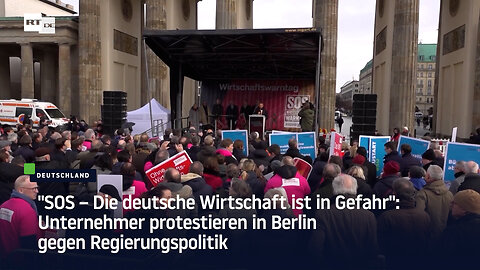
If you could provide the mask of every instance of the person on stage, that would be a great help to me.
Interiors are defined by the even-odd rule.
[[[267,118],[268,118],[268,114],[265,108],[264,109],[264,104],[261,102],[260,102],[253,113],[255,115],[263,115]]]
[[[231,100],[229,105],[226,109],[227,120],[227,124],[230,129],[234,129],[236,128],[236,124],[238,117],[238,107],[235,105],[234,104]]]

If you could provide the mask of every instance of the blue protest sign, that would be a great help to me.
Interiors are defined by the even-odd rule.
[[[416,158],[421,159],[422,154],[427,150],[429,149],[430,143],[429,141],[404,136],[400,136],[400,137],[397,149],[398,153],[401,154],[400,148],[401,149],[401,144],[407,144],[411,146],[412,150],[411,154]]]
[[[313,159],[317,158],[316,157],[316,143],[315,132],[303,132],[297,134],[298,147],[301,154],[306,156],[310,156]]]
[[[359,138],[359,145],[360,147],[364,147],[367,151],[368,160],[370,160],[370,153],[369,148],[370,144],[370,140],[372,137],[373,136],[368,136],[360,135]]]
[[[377,171],[377,177],[379,177],[383,169],[383,160],[386,153],[384,148],[384,144],[390,141],[390,137],[371,137],[370,139],[370,143],[369,147],[370,151],[370,162],[374,163],[376,165]]]
[[[283,154],[289,149],[288,142],[290,139],[296,139],[297,137],[298,136],[294,133],[289,133],[283,134],[285,133],[281,133],[279,134],[271,134],[269,137],[269,143],[270,145],[275,144],[279,145],[281,154]]]
[[[248,147],[247,130],[222,130],[222,139],[230,139],[234,142],[236,140],[240,140],[242,141],[244,146],[243,149],[243,154],[246,156],[248,156]]]
[[[454,172],[454,168],[457,161],[473,161],[480,164],[480,145],[467,144],[463,143],[456,143],[448,142],[446,148],[444,166],[444,181],[451,181],[455,179]]]

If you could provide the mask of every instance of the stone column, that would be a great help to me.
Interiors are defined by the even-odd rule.
[[[55,66],[55,62],[53,53],[48,50],[43,50],[43,57],[40,64],[41,66],[41,97],[40,97],[42,101],[46,101],[54,103],[58,103],[56,99],[56,89]]]
[[[148,65],[148,80],[146,90],[142,95],[142,104],[148,102],[150,98],[154,98],[164,106],[169,108],[170,100],[169,89],[162,89],[165,80],[168,80],[167,75],[167,66],[147,45],[146,52],[146,57]],[[146,15],[146,29],[151,30],[167,30],[166,0],[146,0],[147,8]],[[163,91],[166,95],[162,94]]]
[[[1,88],[0,95],[0,99],[10,99],[11,97],[10,76],[10,69],[9,56],[6,54],[0,54],[0,90]]]
[[[216,3],[216,29],[237,29],[237,0],[217,0]]]
[[[21,43],[21,71],[22,69],[21,76],[21,98],[34,98],[34,81],[33,58],[33,51],[32,47],[30,43]]]
[[[400,127],[407,126],[413,133],[414,125],[416,73],[418,38],[419,6],[419,0],[396,0],[395,5],[393,34],[391,78],[390,91],[390,115],[389,126],[391,131],[396,127]]]
[[[318,113],[320,113],[320,120],[319,127],[329,130],[334,127],[335,100],[337,52],[338,13],[338,0],[314,0],[314,27],[322,29],[322,33],[324,46],[321,56],[321,69],[322,73],[320,77],[320,108],[316,108]]]
[[[474,82],[473,100],[472,127],[472,131],[474,131],[478,128],[480,128],[480,27],[478,27],[477,34],[476,54],[475,61],[475,72],[474,76],[475,84]],[[435,96],[435,101],[437,100],[437,96]],[[438,64],[437,67],[438,69]],[[437,84],[436,82],[435,85]]]
[[[101,63],[101,41],[99,25],[100,25],[100,0],[83,0],[79,2],[80,13],[79,20],[79,104],[80,118],[85,119],[90,124],[101,117],[102,92]]]
[[[63,43],[59,45],[59,73],[58,71],[59,79],[59,87],[58,91],[59,103],[58,105],[63,113],[68,117],[71,113],[72,98],[71,91],[71,64],[70,49],[71,45],[69,44]]]

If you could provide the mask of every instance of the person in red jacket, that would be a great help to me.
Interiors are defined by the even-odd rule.
[[[19,248],[26,249],[35,249],[37,246],[37,241],[41,236],[38,221],[38,214],[35,202],[38,192],[38,186],[36,182],[30,182],[30,176],[26,175],[22,175],[16,179],[14,189],[9,200],[0,205],[0,258],[7,257],[10,253]]]
[[[223,186],[223,182],[219,173],[219,166],[217,158],[213,156],[212,156],[205,158],[204,165],[204,172],[203,176],[207,184],[211,186],[214,192],[215,191]]]
[[[264,191],[265,193],[272,188],[283,187],[286,191],[289,204],[293,206],[293,197],[298,198],[303,198],[311,192],[310,187],[306,179],[298,173],[296,168],[293,164],[293,160],[290,156],[285,156],[282,160],[283,166],[277,169],[274,176],[268,181],[265,187]],[[293,209],[293,213],[297,216],[302,213],[303,213],[302,209]]]

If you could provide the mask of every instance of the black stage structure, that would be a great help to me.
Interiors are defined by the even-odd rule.
[[[304,79],[315,80],[315,101],[316,113],[315,130],[318,130],[319,120],[320,96],[321,52],[323,43],[320,29],[314,28],[302,28],[298,29],[239,29],[217,30],[144,30],[143,35],[145,42],[170,69],[170,87],[171,119],[177,119],[175,128],[179,128],[182,108],[183,81],[185,76],[198,81],[209,80],[234,79]]]

